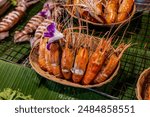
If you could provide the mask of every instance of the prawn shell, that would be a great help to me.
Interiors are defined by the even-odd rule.
[[[61,69],[60,64],[60,58],[61,56],[60,47],[58,43],[52,43],[50,47],[50,56],[49,54],[50,58],[49,62],[50,60],[50,62],[53,74],[58,77],[62,77]]]
[[[45,53],[45,48],[47,43],[47,39],[43,38],[41,38],[40,43],[39,49],[38,53],[39,51],[38,55],[39,53],[38,60],[39,66],[44,70],[46,71],[47,70],[46,66]]]
[[[72,73],[71,74],[71,69],[73,65],[74,61],[74,53],[72,52],[73,50],[68,48],[64,48],[62,55],[61,64],[62,73],[64,77],[64,78],[68,80],[69,79],[71,79]],[[63,71],[65,70],[68,72]]]
[[[75,59],[74,68],[73,69],[79,73],[73,73],[72,78],[75,83],[79,83],[82,79],[86,70],[86,67],[88,63],[89,55],[88,49],[83,47],[80,47],[79,51],[78,51]]]
[[[145,100],[149,99],[144,96],[148,96],[150,100],[150,91],[149,89],[149,94],[146,94],[147,92],[146,93],[144,89],[146,81],[150,81],[150,67],[146,69],[140,74],[140,75],[136,85],[136,96],[138,100],[144,100],[145,98]],[[150,85],[149,86],[150,88]]]
[[[134,0],[123,0],[123,1],[118,10],[118,15],[116,20],[118,21],[116,22],[120,22],[123,21],[129,16],[132,9],[133,8]]]
[[[105,82],[103,81],[107,80],[107,77],[108,79],[111,74],[111,72],[112,74],[115,69],[118,63],[117,58],[118,57],[114,54],[110,57],[110,61],[109,59],[108,62],[105,68],[104,69],[104,73],[106,74],[102,74],[100,71],[94,80],[94,82],[95,84]],[[108,66],[110,67],[107,67]],[[102,71],[103,73],[103,70]]]

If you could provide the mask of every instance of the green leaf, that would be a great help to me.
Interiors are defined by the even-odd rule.
[[[80,89],[72,87],[65,86],[48,80],[40,76],[33,70],[29,68],[23,66],[10,63],[6,62],[0,60],[0,91],[5,90],[3,89],[10,88],[22,92],[23,94],[28,96],[30,94],[33,99],[44,100],[64,100],[87,99],[105,99],[105,98],[91,91],[84,89]],[[18,98],[19,100],[19,97]]]

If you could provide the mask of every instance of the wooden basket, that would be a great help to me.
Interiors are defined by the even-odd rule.
[[[129,15],[130,15],[128,18],[123,21],[110,24],[98,23],[92,22],[82,18],[79,19],[82,21],[93,25],[100,26],[109,27],[121,25],[122,23],[122,25],[127,23],[131,21],[131,19],[134,15],[136,11],[136,7],[135,2],[132,9],[132,10]],[[66,7],[66,11],[73,17],[77,19],[79,18],[75,15],[71,14],[70,8]],[[67,2],[68,6],[70,4],[72,4],[71,0],[67,0]]]
[[[65,85],[74,87],[83,88],[99,87],[112,81],[112,80],[116,75],[117,74],[120,67],[120,61],[118,64],[114,72],[107,80],[103,82],[98,84],[88,85],[83,85],[71,82],[72,81],[68,81],[64,79],[58,78],[56,76],[52,75],[45,71],[41,69],[38,63],[38,48],[40,47],[36,46],[33,48],[32,49],[30,53],[29,60],[32,67],[36,72],[45,78],[46,78],[52,81]],[[93,47],[94,49],[92,50],[96,49],[94,47],[95,47],[97,43],[96,44],[97,40],[99,43],[99,38],[96,38],[96,37],[92,40],[96,42],[94,44],[93,42]],[[85,36],[85,34],[81,34],[79,35]],[[78,34],[77,32],[73,33],[77,35]],[[89,34],[88,36],[90,37]],[[83,37],[82,39],[84,39]]]
[[[144,87],[143,86],[145,85],[145,81],[147,81],[148,79],[147,78],[148,78],[148,75],[150,75],[150,68],[147,69],[142,72],[137,82],[137,85],[136,85],[136,95],[138,100],[143,100],[144,98],[143,98],[143,92],[145,92],[144,89],[143,89]],[[150,79],[149,80],[150,80]]]

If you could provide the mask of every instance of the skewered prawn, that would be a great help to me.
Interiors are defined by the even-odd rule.
[[[33,4],[37,3],[39,0],[31,0],[33,1],[25,0],[21,0],[20,2],[19,0],[17,7],[14,9],[16,10],[14,10],[4,17],[0,23],[0,40],[5,39],[8,35],[9,30],[15,25],[19,22],[19,21],[24,15],[27,8],[28,7]]]
[[[72,43],[72,38],[69,32],[67,35],[66,33],[66,40],[67,38],[66,42],[67,41],[65,45],[65,49],[64,47],[61,60],[61,67],[62,73],[65,79],[69,80],[70,78],[71,80],[72,72],[71,74],[71,69],[72,69],[75,57],[75,52],[74,45]]]
[[[89,60],[89,61],[86,72],[83,79],[82,83],[85,85],[87,85],[91,83],[96,76],[97,74],[100,70],[101,69],[105,59],[106,59],[106,54],[109,49],[110,49],[110,45],[111,41],[110,39],[106,41],[107,40],[101,39],[99,44],[97,48],[96,49],[96,50],[92,55]]]
[[[119,4],[119,0],[109,0],[106,2],[105,15],[105,19],[108,24],[113,23],[114,23],[117,17],[117,13]]]
[[[124,52],[127,48],[131,46],[131,44],[127,44],[127,45],[123,43],[121,44],[120,44],[112,54],[108,60],[107,61],[106,66],[104,66],[103,70],[100,72],[98,74],[94,81],[94,83],[99,83],[103,82],[109,78],[109,77],[115,69],[118,64],[118,63],[122,56]]]
[[[120,6],[118,11],[117,22],[119,22],[125,20],[126,18],[129,14],[132,9],[133,3],[134,5],[134,0],[122,0],[122,2]]]

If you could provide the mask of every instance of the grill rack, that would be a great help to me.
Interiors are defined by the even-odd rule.
[[[139,12],[135,15],[135,19],[131,22],[129,27],[125,35],[124,40],[128,42],[129,40],[132,42],[136,43],[136,45],[128,49],[124,54],[121,60],[121,66],[118,75],[114,78],[112,82],[105,85],[105,86],[97,88],[90,88],[89,90],[93,91],[104,96],[108,99],[128,99],[132,100],[136,99],[135,88],[136,90],[136,83],[141,72],[145,69],[149,67],[150,67],[150,11],[146,12]],[[26,43],[20,44],[14,44],[11,39],[14,37],[10,36],[8,39],[0,42],[0,59],[6,61],[24,65],[28,67],[30,67],[29,60],[28,62],[28,57],[30,50],[30,44]],[[123,28],[119,33],[118,35],[121,36],[124,30]]]
[[[130,41],[134,43],[136,43],[136,45],[128,49],[124,54],[121,60],[121,66],[118,75],[114,78],[112,82],[104,86],[103,87],[90,89],[91,90],[101,94],[101,93],[107,97],[111,99],[128,99],[132,100],[136,99],[136,94],[135,92],[136,88],[136,84],[139,77],[142,72],[143,71],[147,68],[150,67],[150,12],[140,12],[135,15],[135,19],[131,22],[129,27],[125,35],[124,40],[125,41]],[[119,31],[121,36],[124,30],[124,29],[121,31]],[[105,94],[102,93],[105,92]]]

